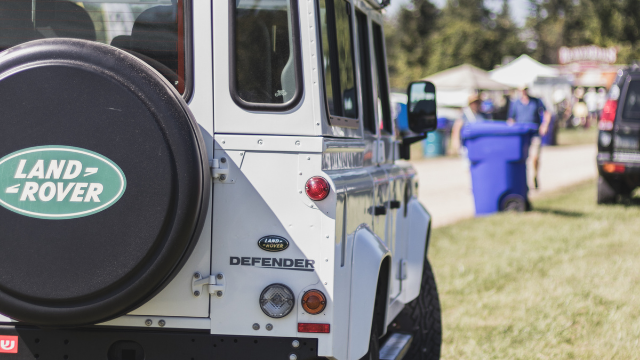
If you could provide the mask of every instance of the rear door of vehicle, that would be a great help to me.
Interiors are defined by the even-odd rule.
[[[621,100],[617,114],[613,143],[614,147],[613,161],[624,162],[640,163],[640,75],[630,75],[625,82],[621,96]]]

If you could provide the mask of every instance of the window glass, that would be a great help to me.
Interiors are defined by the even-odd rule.
[[[371,62],[369,39],[369,34],[368,17],[363,13],[357,10],[356,15],[358,30],[358,39],[360,58],[360,62],[361,84],[360,88],[363,92],[362,96],[363,108],[363,120],[365,130],[374,134],[376,133],[375,109],[373,100]]]
[[[640,81],[631,81],[628,88],[624,106],[623,119],[633,121],[640,121]]]
[[[0,5],[0,51],[28,41],[47,38],[74,38],[100,42],[120,48],[138,57],[156,69],[173,84],[180,93],[185,93],[185,55],[184,0],[122,0],[102,1],[96,0],[84,1],[48,0],[1,0]]]
[[[263,104],[286,104],[296,96],[297,87],[293,33],[291,22],[291,0],[236,0],[235,19],[235,56],[236,90],[237,96],[245,102]]]
[[[376,71],[375,84],[377,91],[378,121],[379,119],[380,128],[385,132],[391,134],[392,132],[392,127],[390,105],[389,90],[387,76],[383,38],[382,27],[374,22],[372,27],[373,33],[373,39],[375,54]]]
[[[351,118],[358,118],[358,112],[354,55],[352,39],[351,13],[352,9],[350,4],[344,0],[319,0],[320,12],[325,88],[330,115]]]

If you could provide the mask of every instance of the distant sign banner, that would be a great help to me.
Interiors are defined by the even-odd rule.
[[[603,48],[595,46],[584,46],[582,47],[569,48],[567,47],[561,47],[559,51],[559,62],[562,64],[566,64],[580,62],[594,62],[612,64],[617,61],[617,48],[613,47],[607,48]]]

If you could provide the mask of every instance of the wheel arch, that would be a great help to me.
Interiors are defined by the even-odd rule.
[[[352,254],[352,268],[349,328],[348,359],[359,359],[367,353],[369,346],[370,333],[373,321],[379,322],[378,330],[382,333],[385,328],[385,322],[388,298],[391,257],[391,252],[375,233],[368,227],[363,225],[356,231]]]

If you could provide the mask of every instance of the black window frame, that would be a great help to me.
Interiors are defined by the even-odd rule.
[[[292,41],[294,56],[294,64],[296,84],[295,94],[291,100],[283,104],[261,103],[248,102],[240,98],[237,92],[236,63],[236,48],[235,44],[236,36],[236,0],[228,0],[229,7],[228,16],[229,27],[228,31],[229,51],[229,84],[230,94],[236,105],[246,110],[253,111],[278,112],[283,112],[291,110],[298,106],[303,96],[304,89],[303,85],[301,43],[299,13],[298,0],[289,0],[291,11]]]
[[[375,66],[376,75],[378,79],[379,90],[381,90],[383,97],[379,92],[378,95],[382,102],[382,125],[381,134],[386,135],[393,135],[393,121],[391,118],[391,109],[387,62],[383,25],[376,22],[372,21],[371,31],[372,35]]]
[[[335,96],[336,91],[340,91],[338,73],[339,72],[333,71],[335,65],[339,68],[339,62],[337,58],[337,46],[334,1],[344,1],[350,6],[349,23],[354,73],[355,89],[355,99],[359,99],[358,95],[360,94],[356,68],[358,67],[355,50],[357,39],[354,40],[354,16],[356,9],[352,2],[344,0],[325,0],[327,5],[327,14],[329,14],[329,2],[331,2],[331,16],[327,18],[328,31],[332,74],[332,88]],[[323,82],[323,92],[326,112],[330,126],[334,126],[355,129],[360,129],[361,110],[360,112],[358,103],[356,107],[357,115],[356,119],[342,116],[332,115],[329,108],[326,85],[325,81],[326,75],[322,62],[324,57],[322,42],[324,40],[322,36],[321,22],[320,1],[316,1],[317,5],[316,9],[317,15],[317,37],[320,41],[318,46],[320,55],[318,58],[320,65]],[[340,94],[340,102],[339,106],[343,106],[342,101],[342,94]],[[334,100],[334,107],[337,105]],[[336,82],[339,86],[336,88]]]

